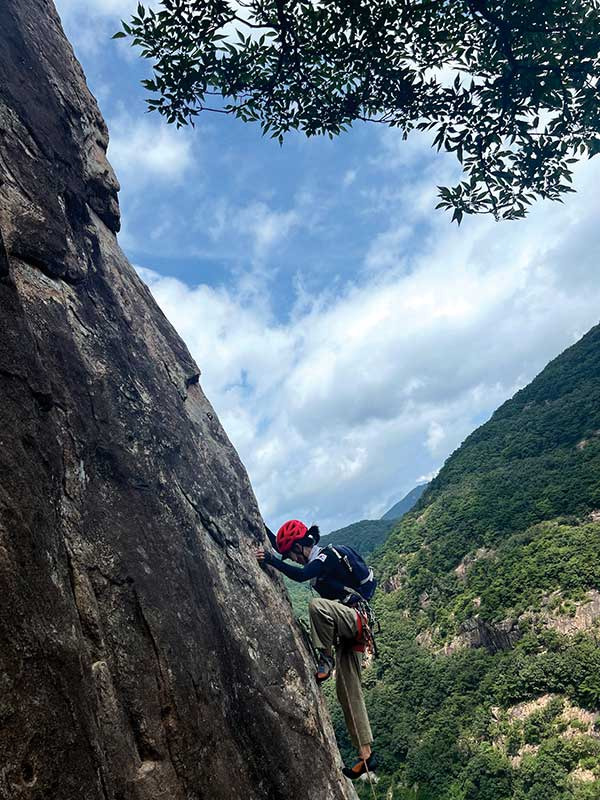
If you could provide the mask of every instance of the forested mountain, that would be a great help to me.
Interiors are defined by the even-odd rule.
[[[322,537],[321,544],[325,546],[329,544],[342,544],[350,546],[366,557],[384,543],[389,533],[402,517],[413,508],[429,484],[421,484],[413,489],[401,500],[390,509],[378,520],[362,520],[344,527]]]
[[[398,520],[406,513],[412,509],[429,485],[428,483],[418,485],[413,489],[401,500],[389,509],[381,518],[381,520]]]
[[[344,527],[322,537],[320,544],[325,547],[330,544],[351,546],[365,557],[382,544],[395,524],[395,520],[391,519],[382,520],[363,520]]]
[[[375,557],[382,588],[375,602],[383,630],[379,638],[380,657],[365,673],[367,699],[382,767],[378,795],[403,800],[598,800],[600,794],[600,325],[548,365],[534,381],[505,404],[450,457],[415,512],[406,515]]]

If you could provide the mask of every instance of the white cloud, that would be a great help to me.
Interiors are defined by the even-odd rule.
[[[369,281],[350,285],[336,297],[303,297],[287,323],[277,322],[250,293],[201,286],[190,288],[177,280],[142,271],[160,305],[185,339],[202,368],[203,385],[246,464],[264,513],[273,526],[289,515],[320,522],[326,530],[383,511],[417,483],[436,473],[442,461],[491,411],[533,377],[552,358],[597,322],[600,305],[600,282],[597,278],[599,235],[594,224],[599,210],[595,189],[600,170],[593,162],[579,171],[580,194],[567,205],[540,205],[526,222],[508,225],[472,219],[458,231],[443,215],[434,218],[427,238],[413,258],[410,270],[396,269],[395,229],[391,224],[388,240],[393,258],[381,246],[381,256],[372,255]]]
[[[132,117],[124,112],[109,120],[110,138],[108,157],[122,183],[129,189],[139,187],[149,181],[163,180],[171,183],[181,181],[197,158],[193,151],[193,142],[190,132],[175,129],[156,115],[151,118],[146,117],[141,119]]]
[[[429,425],[426,441],[426,445],[432,455],[435,456],[439,455],[441,447],[445,440],[446,436],[444,428],[436,421],[432,421]]]
[[[129,18],[135,11],[137,7],[137,0],[55,0],[56,6],[67,35],[78,51],[96,55],[109,46],[123,53],[129,52],[129,48],[127,44],[110,41],[110,37],[120,28],[120,20]],[[145,6],[156,4],[152,2],[144,2]]]
[[[265,291],[265,287],[274,276],[276,269],[270,261],[285,247],[289,248],[291,239],[301,230],[305,231],[310,224],[303,212],[302,205],[294,201],[290,207],[280,208],[263,200],[252,199],[244,203],[232,198],[233,193],[217,195],[207,192],[196,195],[194,211],[191,217],[191,226],[198,235],[192,246],[192,254],[223,258],[236,268],[243,263],[243,274],[238,278],[245,283],[248,293],[256,295]]]
[[[133,12],[137,6],[137,0],[57,0],[56,5],[60,14],[73,14],[77,12],[88,15],[111,16],[125,15]]]
[[[253,241],[254,255],[258,258],[264,258],[268,251],[280,243],[289,235],[293,228],[299,224],[299,215],[295,210],[283,211],[274,210],[263,202],[255,202],[239,211],[237,218],[237,223],[241,232],[249,235]]]
[[[439,468],[426,474],[419,476],[416,482],[418,485],[431,482],[439,473]]]
[[[322,523],[324,530],[383,512],[416,484],[434,475],[445,457],[497,406],[597,321],[600,306],[598,202],[599,164],[585,164],[577,171],[579,193],[562,206],[539,205],[528,220],[510,225],[468,218],[458,231],[445,213],[435,211],[436,185],[455,182],[459,167],[452,153],[433,158],[429,137],[414,134],[405,143],[396,129],[383,131],[379,147],[366,147],[359,169],[343,168],[337,183],[359,199],[360,215],[376,231],[364,253],[354,255],[364,271],[347,284],[355,266],[338,276],[330,272],[328,292],[312,296],[309,268],[297,275],[290,317],[282,323],[271,313],[273,261],[299,234],[332,238],[331,226],[340,204],[321,172],[293,188],[284,208],[255,186],[257,171],[244,172],[245,158],[236,163],[238,182],[226,197],[220,188],[194,194],[189,227],[202,226],[197,246],[245,263],[236,285],[218,289],[204,285],[194,287],[141,269],[162,307],[183,336],[202,368],[204,387],[247,466],[263,510],[272,526],[291,515]],[[133,210],[147,212],[145,187],[183,182],[198,162],[191,131],[170,129],[156,114],[139,120],[127,105],[110,120],[110,157],[122,182],[128,210],[120,242],[139,245],[138,231],[130,223]],[[56,0],[72,42],[104,68],[93,87],[111,101],[105,60],[115,54],[138,59],[127,43],[108,39],[135,8],[138,0]],[[144,242],[166,239],[179,246],[180,210],[166,205],[151,207],[156,224]],[[338,214],[335,235],[347,224]],[[193,188],[202,174],[196,169]],[[317,147],[311,139],[303,147]]]

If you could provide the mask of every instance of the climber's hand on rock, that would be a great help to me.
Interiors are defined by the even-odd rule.
[[[260,549],[255,549],[255,555],[261,567],[264,567],[270,564],[274,561],[274,557],[271,552],[262,548],[258,548]]]

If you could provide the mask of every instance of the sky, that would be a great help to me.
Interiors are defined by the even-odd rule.
[[[56,0],[64,26],[108,124],[111,137],[109,156],[121,183],[121,245],[201,367],[203,387],[247,469],[266,522],[275,529],[288,518],[298,518],[329,531],[364,518],[378,518],[418,483],[430,479],[464,439],[551,360],[600,320],[600,193],[600,158],[577,166],[573,194],[563,204],[539,203],[524,221],[498,223],[485,217],[466,218],[459,230],[446,212],[436,210],[436,185],[450,185],[460,174],[454,157],[432,151],[429,137],[418,134],[404,142],[396,131],[363,123],[335,141],[291,136],[283,146],[261,137],[259,128],[218,114],[201,116],[195,129],[177,130],[146,110],[140,82],[150,68],[125,41],[109,39],[137,4],[126,0]]]

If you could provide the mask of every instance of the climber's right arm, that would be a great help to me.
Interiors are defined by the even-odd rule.
[[[265,529],[270,542],[275,551],[278,552],[276,535],[266,526],[265,525]]]
[[[324,572],[324,560],[317,558],[303,567],[295,566],[279,558],[277,558],[270,553],[262,551],[262,558],[257,550],[257,558],[261,564],[268,565],[273,567],[291,579],[297,582],[305,582],[318,577]]]

